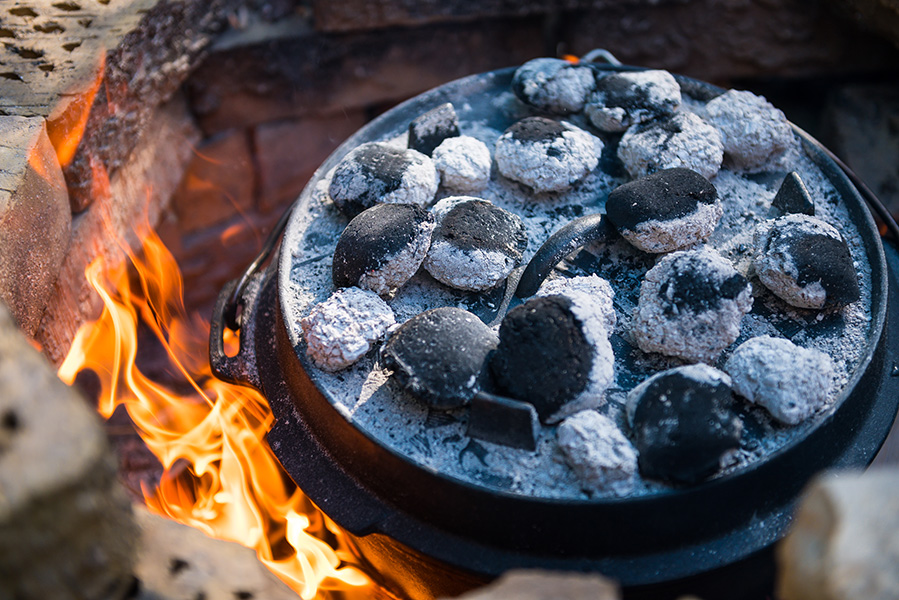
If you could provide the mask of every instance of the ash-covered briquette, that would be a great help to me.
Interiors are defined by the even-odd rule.
[[[815,216],[815,210],[814,203],[808,190],[799,175],[795,172],[790,172],[785,177],[772,202],[772,206],[778,210],[783,214],[805,214],[811,216]]]
[[[679,484],[695,484],[708,478],[720,470],[722,456],[739,448],[743,428],[742,423],[734,411],[730,378],[725,373],[706,365],[699,364],[671,369],[654,375],[629,392],[627,400],[628,417],[639,456],[639,468],[643,476]]]
[[[393,371],[393,376],[400,385],[412,395],[433,408],[448,409],[465,405],[480,389],[479,376],[488,353],[497,346],[498,340],[493,330],[468,311],[453,307],[442,307],[423,312],[408,320],[395,331],[381,349],[382,366]]]
[[[389,294],[406,283],[418,270],[428,251],[435,222],[430,212],[418,206],[409,204],[380,204],[364,211],[351,220],[342,233],[335,248],[332,267],[332,278],[336,287],[356,286],[373,291],[380,295]]]
[[[737,272],[729,261],[710,248],[703,247],[696,249],[676,252],[663,257],[646,275],[641,287],[637,308],[634,315],[633,334],[638,346],[646,352],[656,352],[694,362],[714,363],[722,351],[739,337],[741,320],[751,309],[753,302],[750,283]]]
[[[664,70],[649,70],[636,72],[610,74],[597,79],[595,91],[589,95],[584,110],[591,123],[599,129],[608,132],[620,132],[635,124],[643,123],[656,118],[672,115],[681,103],[680,87],[672,75]]]
[[[471,399],[467,432],[467,436],[480,440],[530,451],[536,450],[540,429],[538,416],[533,405],[526,402],[480,392]]]
[[[451,287],[472,291],[482,291],[492,288],[505,279],[521,259],[528,243],[526,230],[520,217],[485,200],[466,196],[452,196],[439,201],[432,210],[437,222],[430,248],[424,262],[424,268],[437,280]]]
[[[825,406],[834,376],[833,362],[828,355],[816,350],[803,348],[786,339],[760,336],[748,340],[735,349],[723,367],[732,379],[734,391],[750,402],[762,406],[779,422],[789,425],[795,425],[805,420]]]
[[[602,308],[585,294],[573,294],[569,297],[561,296],[536,297],[510,311],[503,320],[499,332],[499,346],[489,359],[490,369],[496,384],[505,395],[534,404],[543,423],[554,423],[575,412],[601,405],[604,401],[604,393],[614,379],[614,356],[605,326]]]
[[[433,163],[429,157],[415,150],[398,148],[378,141],[361,145],[349,153],[336,167],[328,189],[329,195],[341,212],[351,218],[376,204],[385,203],[414,204],[425,207],[433,201],[438,185],[437,173]]]
[[[614,299],[615,293],[608,281],[594,274],[586,276],[560,277],[546,280],[536,292],[536,296],[540,297],[554,295],[569,296],[574,293],[586,293],[600,307],[607,332],[612,333],[617,323],[617,318],[614,307]]]
[[[412,121],[409,127],[408,138],[408,147],[431,157],[434,150],[445,140],[460,135],[457,115],[452,103],[445,103],[421,115]]]
[[[685,248],[706,240],[712,233],[723,215],[723,208],[715,187],[702,174],[683,168],[674,168],[660,171],[619,186],[609,194],[606,205],[607,215],[622,236],[638,249],[653,253],[668,252]]]
[[[603,142],[591,134],[571,124],[541,117],[527,117],[510,126],[497,140],[494,156],[500,173],[507,178],[529,186],[534,192],[557,192],[566,190],[581,181],[596,167],[603,148]]]
[[[375,342],[381,339],[395,323],[393,310],[374,292],[353,287],[339,289],[325,301],[314,306],[306,317],[301,319],[300,323],[307,346],[307,354],[317,367],[332,372],[349,367],[367,353]]]
[[[572,64],[564,60],[548,58],[539,58],[527,62],[517,69],[512,80],[511,87],[514,94],[523,102],[541,111],[560,115],[579,112],[583,109],[588,94],[594,89],[595,77],[593,70],[589,66]]]
[[[857,301],[860,297],[858,275],[847,245],[838,231],[830,225],[814,217],[802,214],[791,214],[759,224],[755,236],[755,245],[757,252],[754,263],[756,272],[762,284],[787,303],[800,308],[819,309],[827,305],[844,305]]]
[[[703,112],[705,119],[720,131],[728,164],[734,168],[746,172],[756,172],[768,169],[789,150],[798,147],[793,131],[783,112],[772,105],[764,98],[747,91],[730,90],[708,102]]]
[[[611,419],[592,410],[584,410],[566,418],[557,428],[557,440],[566,462],[576,474],[584,490],[591,495],[602,496],[606,495],[625,496],[631,493],[636,485],[638,466],[637,452],[632,444]]]
[[[693,113],[679,112],[674,115],[630,127],[622,138],[618,148],[617,154],[631,177],[636,178],[668,168],[682,167],[695,171],[708,179],[713,179],[721,167],[724,151],[719,131]]]
[[[476,193],[486,188],[489,182],[492,163],[492,159],[489,148],[481,141],[470,136],[449,137],[434,150],[432,156],[436,169],[440,175],[441,183],[445,188],[456,193],[467,194]]]

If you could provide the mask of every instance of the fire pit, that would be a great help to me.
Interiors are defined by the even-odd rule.
[[[231,284],[220,295],[211,332],[211,360],[217,376],[261,389],[271,405],[277,421],[269,437],[275,453],[298,484],[333,519],[352,534],[361,552],[375,567],[392,565],[393,585],[413,598],[453,594],[513,567],[595,570],[620,580],[632,595],[697,591],[716,577],[746,576],[755,554],[764,551],[785,532],[797,492],[814,473],[828,467],[866,465],[883,441],[896,410],[895,395],[889,393],[888,365],[894,353],[896,308],[888,306],[888,274],[880,239],[858,192],[815,141],[803,136],[804,150],[837,193],[859,235],[863,253],[870,265],[870,322],[863,345],[832,408],[782,440],[766,456],[696,486],[656,489],[626,498],[539,497],[466,480],[424,466],[357,424],[342,406],[330,381],[306,357],[297,325],[296,281],[304,266],[322,260],[318,254],[296,258],[299,248],[317,246],[308,235],[323,236],[310,212],[316,189],[348,153],[363,143],[394,138],[407,128],[412,119],[447,102],[466,107],[467,118],[503,130],[507,125],[491,100],[508,91],[512,69],[475,76],[448,84],[393,109],[355,134],[322,165],[293,209],[276,265],[241,282],[239,288],[241,349],[237,357],[226,357],[221,342],[226,308],[239,283]],[[722,91],[694,80],[680,79],[682,90],[703,103]],[[596,268],[583,254],[564,267],[574,271]],[[502,294],[481,307],[485,313],[496,312]]]

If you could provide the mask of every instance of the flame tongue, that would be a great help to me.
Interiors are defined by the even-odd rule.
[[[234,541],[255,549],[261,561],[304,598],[311,598],[325,590],[341,590],[344,597],[368,596],[370,580],[351,564],[355,562],[340,534],[285,475],[264,439],[273,418],[264,397],[249,388],[227,384],[213,377],[207,359],[208,322],[188,317],[181,299],[181,277],[176,263],[157,236],[147,228],[140,257],[124,249],[130,261],[100,257],[85,270],[88,279],[106,306],[99,320],[81,327],[58,375],[70,385],[81,370],[90,369],[98,375],[102,384],[98,410],[107,419],[119,405],[124,405],[149,449],[159,458],[165,470],[157,490],[143,489],[149,509],[200,529],[217,538]],[[194,389],[191,395],[178,394],[146,377],[136,366],[138,318],[150,328],[166,350],[172,367]],[[337,539],[334,548],[319,538]],[[225,343],[235,346],[234,336]]]

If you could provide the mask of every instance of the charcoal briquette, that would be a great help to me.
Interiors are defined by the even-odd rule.
[[[536,450],[540,427],[537,414],[534,406],[526,402],[480,392],[473,397],[471,401],[467,433],[470,437],[497,444],[530,451]]]
[[[522,102],[541,111],[559,115],[578,112],[583,109],[588,94],[595,88],[595,76],[592,69],[585,65],[576,65],[564,60],[548,58],[539,58],[527,62],[517,69],[512,79],[511,88],[513,92]]]
[[[777,209],[783,214],[803,214],[813,216],[815,215],[815,209],[813,201],[809,192],[802,180],[796,172],[790,172],[785,177],[772,202],[772,206]]]
[[[458,120],[454,107],[451,103],[445,103],[421,115],[412,121],[409,127],[408,140],[408,147],[431,157],[434,150],[446,139],[460,135]]]
[[[681,103],[680,86],[671,74],[662,70],[649,70],[635,72],[613,73],[597,79],[595,91],[588,96],[584,110],[593,125],[602,131],[613,132],[625,131],[630,126],[673,114]]]

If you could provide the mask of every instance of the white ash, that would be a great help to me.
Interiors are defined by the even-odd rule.
[[[729,90],[709,102],[705,107],[703,117],[720,131],[726,156],[733,168],[747,172],[758,172],[769,168],[785,153],[799,145],[790,125],[783,112],[772,105],[763,97],[747,91]]]
[[[585,293],[597,304],[602,312],[604,324],[608,333],[614,332],[617,321],[614,306],[614,299],[615,293],[608,281],[594,274],[587,276],[548,278],[541,286],[535,294],[537,296],[560,295],[568,297],[572,292]]]
[[[391,257],[387,257],[382,266],[377,269],[364,273],[359,279],[358,286],[383,296],[393,293],[410,279],[420,267],[426,256],[430,247],[432,233],[436,225],[434,222],[423,222],[418,225],[416,234],[412,241],[395,255]]]
[[[637,248],[649,253],[660,253],[683,249],[705,241],[710,236],[717,226],[723,214],[723,208],[720,198],[712,204],[699,203],[695,211],[685,216],[672,219],[644,221],[637,224],[633,230],[621,229],[620,234]]]
[[[516,139],[509,132],[505,133],[497,140],[494,155],[499,172],[509,179],[525,184],[536,192],[556,192],[565,191],[582,180],[597,167],[603,146],[602,140],[583,130],[568,123],[562,123],[566,130],[553,140],[523,141]]]
[[[676,252],[664,257],[647,273],[641,286],[638,306],[634,317],[633,334],[641,350],[678,357],[691,362],[714,363],[724,349],[739,337],[742,317],[750,311],[753,303],[751,288],[747,282],[732,299],[722,295],[708,300],[713,306],[698,310],[688,307],[680,310],[675,301],[677,277],[695,275],[707,281],[715,281],[715,288],[738,274],[731,263],[712,249],[702,247],[694,250]]]
[[[752,403],[763,406],[778,422],[789,425],[796,425],[826,407],[834,373],[831,358],[820,351],[803,348],[786,339],[767,336],[760,336],[748,340],[736,348],[725,364],[724,369],[732,378],[734,391]]]
[[[666,168],[683,167],[698,172],[708,179],[713,179],[721,167],[724,151],[719,131],[693,113],[680,112],[671,117],[633,126],[627,130],[620,142],[617,154],[632,178],[637,178]]]
[[[711,389],[721,384],[732,386],[732,380],[728,374],[718,369],[703,363],[698,363],[678,367],[654,375],[645,380],[631,390],[627,395],[625,407],[625,412],[628,426],[632,428],[634,424],[634,418],[637,407],[646,390],[660,377],[670,375],[673,371],[698,383],[708,385]]]
[[[616,93],[604,88],[602,78],[597,85],[597,89],[588,98],[584,111],[590,122],[602,131],[613,132],[622,132],[632,125],[642,123],[663,115],[672,114],[681,103],[681,95],[680,86],[669,72],[661,70],[648,70],[646,71],[616,73],[605,77],[630,84],[631,89]]]
[[[609,495],[622,497],[630,494],[636,486],[637,472],[637,452],[631,443],[612,420],[592,410],[587,410],[575,414],[565,419],[557,429],[558,442],[568,464],[577,475],[583,487],[590,495],[601,496]]]
[[[542,110],[557,114],[575,113],[582,111],[587,95],[594,89],[595,77],[590,67],[573,65],[557,59],[538,58],[522,65],[516,73],[515,77],[519,85],[519,92],[527,103]]]
[[[347,368],[370,350],[373,343],[381,339],[395,323],[393,312],[387,303],[373,292],[353,287],[339,289],[330,298],[314,307],[299,323],[303,331],[309,358],[321,369],[332,372]]]
[[[486,188],[489,182],[492,160],[490,151],[484,143],[472,136],[459,136],[446,139],[433,151],[432,158],[441,178],[441,184],[448,189],[456,193],[469,194],[478,192]]]

